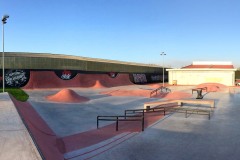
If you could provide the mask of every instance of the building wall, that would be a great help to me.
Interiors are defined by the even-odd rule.
[[[129,62],[110,60],[91,58],[63,55],[50,54],[38,53],[27,53],[9,52],[5,52],[5,60],[4,69],[27,69],[34,70],[32,69],[39,70],[76,70],[96,72],[112,72],[133,73],[155,73],[162,74],[162,69],[160,66]],[[0,68],[2,68],[2,57],[0,57]]]
[[[236,79],[240,79],[240,70],[237,70],[235,73],[235,77]]]
[[[63,87],[64,86],[78,86],[74,84],[69,84],[62,81],[66,80],[70,80],[74,78],[77,74],[92,74],[93,78],[97,75],[105,76],[108,75],[116,75],[124,73],[129,75],[126,80],[130,79],[133,83],[138,84],[142,84],[158,82],[162,81],[163,68],[159,66],[140,63],[118,61],[114,60],[110,60],[84,57],[64,55],[57,54],[37,53],[13,52],[5,52],[4,65],[4,79],[6,87],[22,87],[27,85],[29,80],[35,72],[39,79],[39,83],[43,82],[49,77],[48,73],[55,74],[60,77],[64,75],[63,77],[67,78],[58,83],[64,83]],[[0,55],[0,87],[3,85],[2,80],[3,80],[2,71],[2,58]],[[166,68],[165,68],[165,82],[168,80]]]
[[[177,83],[179,85],[197,85],[203,83],[220,83],[229,86],[234,86],[235,84],[235,71],[233,70],[188,70],[180,69],[178,70],[168,70],[169,76],[169,84]]]

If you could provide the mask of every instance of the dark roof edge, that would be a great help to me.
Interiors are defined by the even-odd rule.
[[[92,58],[79,56],[67,55],[61,54],[43,53],[24,52],[23,52],[5,52],[5,57],[40,57],[51,58],[68,59],[80,60],[91,61],[103,62],[119,64],[135,65],[140,66],[156,67],[159,68],[160,66],[153,64],[146,64],[142,63],[128,62],[115,60],[111,60],[96,58]]]

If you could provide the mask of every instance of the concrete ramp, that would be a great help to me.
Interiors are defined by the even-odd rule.
[[[42,159],[38,151],[33,142],[31,137],[28,132],[28,131],[22,121],[14,105],[8,94],[9,93],[1,93],[0,96],[0,159],[3,160],[20,160],[18,159],[27,160],[40,160]]]
[[[58,77],[54,72],[55,71],[31,71],[30,74],[30,78],[28,82],[23,88],[24,89],[28,89],[49,88],[59,88],[74,87],[93,88],[97,88],[112,87],[130,85],[134,84],[130,81],[129,74],[125,73],[119,73],[115,78],[111,78],[109,75],[105,74],[89,74],[79,73],[72,79],[68,80],[64,80]]]

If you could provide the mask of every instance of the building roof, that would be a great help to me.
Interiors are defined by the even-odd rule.
[[[234,69],[234,65],[233,67],[232,62],[222,61],[224,62],[216,61],[194,61],[192,64],[181,68],[184,69],[204,69],[202,68],[207,69]]]
[[[81,71],[102,72],[111,72],[134,73],[161,73],[161,67],[156,65],[151,65],[140,63],[128,62],[113,60],[101,59],[76,56],[57,54],[40,53],[20,52],[5,52],[4,60],[6,65],[4,65],[5,69],[20,69],[43,70],[77,70]],[[3,60],[0,55],[0,62]],[[0,63],[0,69],[3,65]]]
[[[153,67],[160,68],[160,66],[159,65],[151,64],[138,63],[134,62],[129,62],[116,60],[112,60],[96,58],[92,58],[79,56],[68,55],[60,54],[44,53],[40,53],[22,52],[5,52],[5,57],[21,57],[38,58],[46,58],[63,59],[78,60],[94,62],[101,62],[105,63],[122,64],[129,65],[142,66]]]
[[[190,68],[195,69],[199,69],[197,68],[201,69],[199,68],[212,69],[234,69],[234,66],[232,65],[195,65],[191,64],[193,65],[189,65],[181,68],[184,69],[192,69]]]

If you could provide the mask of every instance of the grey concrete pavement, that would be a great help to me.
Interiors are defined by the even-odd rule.
[[[87,102],[83,103],[68,103],[46,102],[45,96],[57,93],[61,89],[55,90],[32,90],[26,91],[30,96],[29,101],[34,108],[58,136],[62,137],[79,133],[94,129],[96,129],[96,119],[98,115],[124,115],[124,110],[129,109],[136,109],[143,108],[143,103],[156,100],[157,99],[151,98],[152,99],[141,97],[133,97],[129,96],[119,97],[104,95],[98,93],[104,91],[118,89],[124,87],[115,87],[110,89],[95,89],[97,90],[89,89],[79,89],[75,88],[74,91],[80,95],[90,98],[91,100]],[[105,122],[100,126],[102,126],[115,122]],[[133,84],[130,88],[137,88]],[[139,86],[143,88],[145,86]]]
[[[150,127],[143,132],[123,143],[113,148],[109,151],[97,156],[93,159],[99,160],[112,159],[118,160],[122,159],[127,160],[154,160],[156,159],[173,160],[179,159],[184,160],[216,160],[214,159],[223,160],[235,160],[240,158],[240,124],[239,126],[240,119],[240,94],[218,93],[210,93],[204,98],[216,99],[217,103],[212,119],[208,120],[206,116],[202,115],[192,115],[188,118],[184,118],[184,115],[180,113],[176,113]]]
[[[8,94],[6,93],[1,93],[0,96],[0,159],[3,160],[40,160],[41,158],[30,136],[19,115],[15,107]]]

